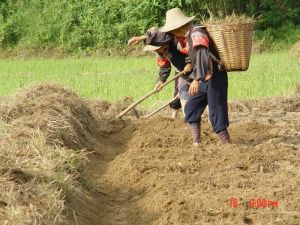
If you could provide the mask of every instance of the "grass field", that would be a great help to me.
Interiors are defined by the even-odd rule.
[[[4,96],[12,94],[16,91],[31,84],[44,82],[59,83],[63,84],[73,89],[83,97],[113,101],[129,96],[136,99],[151,91],[157,77],[157,69],[155,63],[154,57],[148,56],[147,57],[115,58],[93,59],[89,58],[85,59],[75,59],[71,58],[63,59],[4,59],[0,61],[0,75],[1,81],[0,96]],[[229,74],[229,99],[242,99],[259,98],[269,96],[274,96],[287,95],[293,92],[295,88],[300,82],[300,63],[299,59],[293,58],[287,53],[283,52],[271,53],[266,53],[252,56],[250,69],[245,72],[234,72]],[[143,107],[149,108],[154,107],[171,98],[173,91],[173,86],[171,83],[168,87],[155,96],[151,97],[143,103]]]

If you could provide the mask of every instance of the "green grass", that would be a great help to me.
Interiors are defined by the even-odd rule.
[[[83,97],[97,99],[103,99],[111,101],[115,101],[125,96],[129,96],[137,99],[152,90],[157,77],[157,69],[154,58],[151,56],[143,57],[91,59],[92,58],[82,59],[6,59],[0,61],[0,75],[1,81],[0,96],[4,96],[12,94],[17,91],[34,83],[48,82],[55,83],[61,83],[73,89]],[[230,99],[242,99],[259,98],[269,96],[287,95],[292,93],[297,85],[300,83],[300,63],[299,59],[293,58],[287,53],[279,52],[278,53],[253,55],[249,70],[245,72],[234,72],[229,74],[229,95]],[[172,97],[173,91],[173,83],[156,95],[151,97],[143,103],[143,107],[155,107]]]
[[[253,55],[250,62],[250,66],[247,72],[235,72],[229,73],[229,99],[249,99],[265,97],[278,96],[282,96],[292,94],[297,86],[300,85],[300,59],[293,56],[289,53],[282,52],[272,53],[273,54],[268,53]]]

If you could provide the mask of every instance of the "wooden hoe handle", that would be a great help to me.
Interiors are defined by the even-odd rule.
[[[171,103],[178,98],[177,96],[175,97],[166,103],[156,110],[143,117],[143,119],[149,118],[151,116],[157,113],[162,110],[162,109],[166,107]]]
[[[116,116],[116,118],[120,119],[121,118],[132,109],[146,99],[152,95],[158,92],[157,90],[154,90],[150,92],[141,98],[137,101],[132,104]],[[176,79],[186,73],[184,72],[186,71],[183,71],[179,73],[171,79],[161,85],[161,88],[165,87],[167,85]]]

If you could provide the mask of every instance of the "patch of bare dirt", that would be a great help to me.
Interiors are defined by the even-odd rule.
[[[253,101],[230,102],[230,112],[231,122],[230,131],[233,143],[229,145],[220,145],[217,136],[213,133],[207,117],[203,117],[202,143],[199,148],[192,147],[190,134],[186,124],[180,118],[174,121],[162,116],[156,116],[147,120],[139,120],[130,125],[126,125],[117,133],[111,135],[111,141],[100,149],[96,149],[96,154],[90,156],[91,163],[87,172],[87,176],[91,181],[91,185],[98,191],[90,196],[91,202],[82,204],[87,208],[74,204],[79,209],[78,216],[79,224],[134,225],[146,224],[152,225],[213,224],[298,224],[300,220],[300,193],[299,189],[300,181],[300,110],[299,97],[295,95],[285,98],[275,98]],[[271,200],[270,206],[252,205],[254,200],[259,203],[260,199]],[[230,198],[237,199],[237,208],[230,205]]]

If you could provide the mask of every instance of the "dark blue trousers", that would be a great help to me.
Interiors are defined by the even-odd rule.
[[[200,82],[197,94],[189,97],[188,101],[185,107],[186,121],[191,124],[192,123],[201,123],[201,116],[207,105],[208,105],[209,109],[209,118],[211,122],[214,132],[218,133],[223,130],[227,129],[229,125],[228,112],[228,77],[226,72],[219,72],[218,68],[214,68],[214,75],[209,81],[205,82]]]

